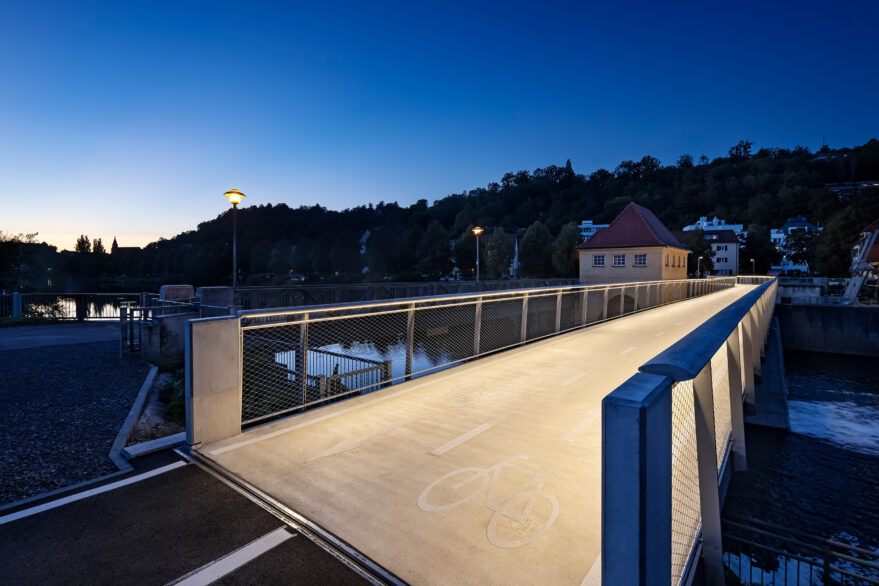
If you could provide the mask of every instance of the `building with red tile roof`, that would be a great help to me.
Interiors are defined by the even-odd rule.
[[[614,220],[609,227],[598,232],[586,242],[578,246],[580,265],[580,282],[587,284],[682,279],[686,278],[687,256],[689,252],[684,246],[650,210],[631,202]]]

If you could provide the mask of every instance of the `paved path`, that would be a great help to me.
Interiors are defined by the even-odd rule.
[[[32,348],[48,346],[105,341],[119,341],[120,335],[118,323],[92,322],[81,322],[68,324],[37,326],[28,326],[0,328],[0,351],[7,350]]]
[[[196,466],[184,462],[171,453],[144,457],[135,474],[51,500],[33,502],[25,509],[0,510],[0,575],[4,584],[164,584],[182,579],[181,584],[206,584],[217,580],[223,584],[365,584],[363,579],[310,541],[285,527],[279,520]]]
[[[202,454],[348,542],[404,580],[414,584],[588,584],[600,581],[601,399],[637,371],[638,367],[754,287],[739,286],[711,295],[646,311],[512,350],[445,371],[253,429],[237,437],[200,447]]]

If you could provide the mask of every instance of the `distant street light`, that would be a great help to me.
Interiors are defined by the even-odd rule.
[[[479,283],[480,272],[479,271],[479,235],[484,231],[483,228],[477,226],[473,228],[473,232],[476,236],[476,282]]]
[[[699,256],[697,262],[697,279],[702,277],[701,276],[701,260],[704,258],[701,256]]]
[[[756,259],[752,258],[750,260],[752,264],[752,275],[756,275],[755,266],[755,260]]]
[[[233,207],[232,215],[233,229],[233,260],[232,283],[233,287],[237,286],[237,213],[236,215],[237,206],[246,195],[236,189],[231,189],[224,194],[229,200]]]

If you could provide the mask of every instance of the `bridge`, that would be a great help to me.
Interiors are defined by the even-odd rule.
[[[272,310],[241,311],[235,316],[190,321],[186,338],[188,435],[192,456],[376,583],[455,583],[652,584],[687,583],[700,559],[709,583],[723,583],[720,537],[720,488],[731,467],[745,467],[743,410],[755,408],[754,383],[774,304],[776,281],[755,277],[544,288]]]

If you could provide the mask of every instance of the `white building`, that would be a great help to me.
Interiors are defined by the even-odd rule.
[[[804,230],[807,232],[820,232],[824,229],[807,221],[805,217],[801,216],[795,216],[788,219],[782,227],[771,229],[770,238],[777,251],[782,253],[782,260],[780,265],[773,266],[772,269],[784,272],[799,271],[804,273],[809,271],[808,265],[795,265],[785,253],[785,246],[786,238],[793,230]]]
[[[683,227],[684,231],[700,230],[707,231],[731,230],[738,236],[745,235],[742,224],[727,224],[725,220],[719,219],[715,217],[710,221],[705,217],[700,217],[699,221],[693,224]]]
[[[734,276],[739,274],[739,250],[740,246],[738,238],[735,232],[731,229],[705,231],[705,239],[710,242],[711,249],[714,253],[713,259],[714,269],[714,274],[721,276]]]
[[[609,224],[594,224],[592,220],[584,220],[578,226],[583,242],[586,242],[600,230],[609,227]]]

